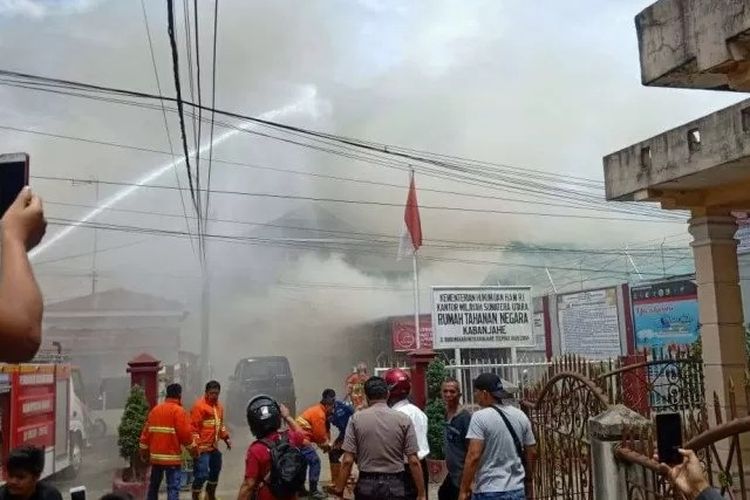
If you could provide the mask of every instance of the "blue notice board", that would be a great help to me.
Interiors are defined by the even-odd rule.
[[[697,341],[699,328],[699,314],[696,284],[690,280],[678,280],[633,287],[631,293],[636,350],[666,347],[670,345],[689,345]]]

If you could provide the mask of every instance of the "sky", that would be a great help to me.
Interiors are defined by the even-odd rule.
[[[274,1],[222,0],[219,4],[216,83],[216,107],[322,131],[417,149],[558,174],[603,180],[601,156],[740,100],[738,94],[641,87],[634,16],[651,2],[642,0],[501,1],[455,0],[408,2],[381,0]],[[107,0],[0,0],[0,66],[4,69],[148,92],[158,91],[140,2]],[[76,229],[35,256],[36,270],[49,302],[90,293],[94,244],[100,288],[125,287],[195,304],[198,267],[189,240],[99,230]],[[407,173],[246,134],[235,134],[215,147],[215,158],[271,167],[405,185],[397,189],[222,164],[214,166],[213,189],[404,203]],[[425,238],[505,244],[514,240],[532,244],[619,248],[648,241],[686,242],[686,225],[627,221],[633,216],[602,212],[623,220],[607,221],[424,209],[421,216]],[[178,157],[181,151],[176,117],[168,114],[169,136],[161,112],[0,86],[0,125],[169,151],[169,138]],[[132,151],[0,129],[2,150],[30,152],[33,176],[71,177],[101,181],[132,182],[173,160],[167,155]],[[401,207],[364,206],[220,195],[212,196],[210,217],[267,223],[291,210],[326,209],[360,232],[400,235],[403,214]],[[183,213],[177,191],[139,189],[112,207],[131,212],[104,211],[93,220],[104,223],[185,231],[185,219],[133,212]],[[45,198],[48,218],[77,220],[124,187],[102,184],[90,183],[36,179],[31,186]],[[420,191],[420,204],[494,210],[560,212],[552,208],[503,200],[513,194],[428,177],[417,172],[418,188],[462,191],[470,196]],[[423,285],[481,283],[499,262],[530,262],[500,253],[430,249],[428,255],[489,261],[483,265],[449,262],[425,264]],[[335,255],[329,258],[305,258],[278,278],[373,286],[373,278],[351,269]],[[162,94],[175,95],[164,1],[144,1]],[[260,255],[259,247],[218,243],[210,247],[215,277],[242,275]],[[199,11],[204,104],[210,98],[212,2],[205,1]],[[378,300],[377,311],[361,311],[361,317],[409,311],[408,293]],[[292,299],[326,304],[342,300],[331,291],[317,290]],[[247,234],[248,226],[215,222],[210,231],[230,235]],[[151,183],[176,185],[176,174],[186,184],[184,168],[170,169]],[[546,281],[542,270],[517,279]],[[182,34],[182,2],[177,2],[178,32]],[[183,80],[187,80],[184,46],[180,47]],[[47,238],[64,228],[50,225]]]

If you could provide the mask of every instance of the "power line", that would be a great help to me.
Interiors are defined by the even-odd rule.
[[[198,220],[201,260],[202,265],[205,265],[206,253],[203,235],[205,231],[202,213],[201,182],[200,159],[200,150],[202,143],[202,131],[203,119],[202,115],[203,111],[199,107],[197,115],[197,137],[195,147],[196,187],[198,193],[197,197],[198,203]],[[202,108],[202,84],[201,79],[200,46],[199,47],[200,34],[198,17],[198,0],[194,0],[194,6],[193,11],[194,17],[195,39],[195,55],[196,77],[198,104]],[[185,0],[185,4],[187,7],[187,0]]]
[[[216,88],[217,47],[218,10],[218,0],[214,0],[214,12],[213,35],[212,60],[212,88],[210,130],[209,152],[206,199],[205,213],[205,217],[208,218],[210,205],[210,196],[212,172],[214,131],[215,121],[215,112]]]
[[[148,241],[147,239],[142,239],[134,242],[129,242],[124,244],[102,248],[100,248],[95,251],[90,251],[67,255],[61,257],[35,262],[34,267],[38,266],[48,264],[89,256],[93,254],[99,254],[135,246]]]
[[[606,248],[592,249],[548,247],[537,246],[519,247],[515,245],[460,240],[436,239],[425,239],[425,246],[458,250],[504,251],[512,253],[545,254],[553,253],[566,254],[581,254],[624,255],[623,249],[610,249]],[[385,239],[392,243],[398,242],[399,237],[387,234],[379,233],[312,228],[310,227],[232,219],[214,218],[208,218],[209,221],[221,223],[303,231],[327,235],[362,236],[370,239],[362,239],[358,241],[375,242],[382,242],[371,238]],[[106,211],[139,215],[145,215],[157,217],[180,218],[180,214],[175,214],[146,210],[129,209],[109,207]],[[82,208],[95,208],[95,206],[82,204],[53,201],[45,199],[45,204]],[[660,250],[645,250],[641,252],[637,249],[633,249],[633,256],[658,255]],[[666,249],[675,252],[689,249],[678,247],[670,247]],[[677,257],[669,256],[670,260]]]
[[[437,210],[468,213],[478,213],[531,216],[558,218],[568,218],[592,220],[602,220],[626,222],[636,222],[670,224],[679,223],[674,221],[641,219],[618,217],[606,217],[591,215],[520,211],[447,206],[420,205],[420,210]],[[304,201],[353,205],[391,207],[403,208],[403,204],[379,201],[370,201],[322,197],[305,196],[276,193],[265,193],[228,190],[213,190],[215,194]],[[99,184],[119,186],[133,186],[137,185],[142,188],[158,189],[178,191],[181,189],[175,186],[148,184],[138,184],[126,182],[98,180]],[[31,176],[35,179],[70,182],[81,181],[81,179],[69,177],[45,176]]]
[[[247,129],[247,127],[238,127],[220,122],[215,122],[222,126],[231,128],[238,131],[306,147],[357,160],[402,170],[409,166],[405,164],[396,165],[392,160],[386,161],[372,157],[370,153],[354,154],[345,152],[339,149],[332,149],[300,142]],[[499,184],[487,181],[480,181],[464,176],[456,176],[448,177],[444,174],[440,174],[433,170],[427,170],[423,168],[419,170],[429,176],[487,188],[496,188],[525,193],[530,189],[516,186],[506,183]],[[684,216],[648,209],[639,205],[632,206],[622,202],[616,208],[612,205],[606,205],[606,210],[616,212],[637,214],[674,220],[684,220]],[[596,199],[584,199],[568,196],[562,197],[572,201],[571,206],[580,206],[580,208],[593,209],[596,204],[599,211],[603,201]],[[560,198],[556,185],[541,191],[537,189],[530,191],[545,197]],[[110,99],[76,94],[75,97],[86,97],[94,99],[102,99],[110,102],[114,101],[120,104],[135,105],[152,109],[154,108],[146,104],[138,104]],[[50,91],[49,90],[34,88],[34,90]],[[60,92],[67,95],[71,94],[66,92]]]
[[[509,179],[499,174],[490,175],[484,170],[464,165],[457,165],[440,158],[419,156],[402,150],[409,151],[402,148],[331,134],[324,133],[222,110],[200,106],[204,110],[210,110],[218,114],[248,121],[260,125],[295,135],[303,136],[324,144],[334,143],[371,153],[398,157],[407,161],[425,163],[447,169],[465,180],[466,174],[499,180],[500,184],[483,180],[487,184],[501,187],[518,189],[521,185],[525,191],[545,196],[591,202],[591,194],[562,188],[558,185],[550,186],[526,180],[528,173],[519,173],[524,177],[513,179],[517,186],[511,186],[506,183]],[[57,84],[62,84],[89,91],[104,92],[142,98],[154,98],[150,94],[98,86],[84,83],[55,79],[4,71],[0,73],[23,78],[29,78]],[[244,132],[253,133],[290,143],[309,147],[336,154],[342,154],[342,151],[333,151],[326,147],[299,143],[292,140],[250,131],[245,128]],[[644,207],[633,207],[634,213],[644,213]],[[184,102],[196,108],[197,104]],[[597,198],[596,203],[602,203]]]
[[[189,157],[189,150],[185,127],[182,96],[181,90],[177,49],[174,26],[173,0],[167,0],[168,14],[168,32],[172,53],[173,70],[175,87],[177,98],[172,102],[176,102],[178,113],[186,167],[190,192],[191,196],[197,215],[200,216],[199,206],[196,199],[195,189],[193,183]]]
[[[306,176],[324,179],[356,183],[367,185],[379,186],[404,190],[404,185],[342,176],[332,175],[266,166],[251,163],[218,159],[211,159],[217,163],[232,166],[271,171],[285,174]],[[94,145],[162,155],[170,155],[173,153],[156,149],[113,142],[55,133],[9,126],[0,124],[0,129],[4,130],[84,143]],[[491,200],[583,210],[594,210],[594,208],[576,205],[512,198],[504,196],[480,195],[456,191],[421,187],[419,192],[426,192],[473,198],[477,200]],[[615,206],[607,205],[604,210],[617,213],[631,213],[617,210]]]
[[[251,245],[256,245],[308,250],[315,249],[392,257],[391,253],[386,253],[374,251],[371,244],[366,244],[358,247],[314,244],[268,238],[206,233],[206,237],[218,241]],[[86,223],[69,219],[49,218],[49,225],[66,226],[73,226],[92,229],[116,231],[131,233],[182,238],[186,237],[187,233],[183,231],[136,226],[125,226],[112,224]],[[498,267],[515,267],[537,269],[549,269],[571,271],[580,271],[582,268],[576,268],[538,265],[503,261],[499,262],[476,259],[464,259],[422,255],[420,259],[430,261],[460,263],[474,265],[490,265]],[[589,272],[611,272],[608,270],[603,270],[583,268],[582,270]],[[643,275],[661,276],[661,273],[642,272]]]
[[[145,0],[141,0],[141,4],[146,32],[154,75],[157,88],[158,94],[163,97],[152,41]],[[160,101],[163,118],[165,133],[169,147],[169,152],[175,164],[174,171],[176,180],[178,187],[182,188],[182,186],[177,167],[173,144],[167,118],[166,109],[163,98]],[[180,198],[181,206],[185,217],[186,229],[190,233],[190,226],[187,217],[187,211],[184,200],[183,192],[180,190]],[[189,241],[194,252],[192,237]]]

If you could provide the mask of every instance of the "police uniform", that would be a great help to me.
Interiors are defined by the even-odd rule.
[[[419,450],[416,434],[412,423],[408,416],[390,408],[382,401],[356,413],[350,418],[342,448],[346,452],[354,454],[359,470],[359,478],[355,491],[355,500],[406,500],[406,485],[404,479],[404,457],[417,454]]]

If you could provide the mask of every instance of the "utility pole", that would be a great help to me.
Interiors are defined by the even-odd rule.
[[[98,279],[97,266],[98,242],[98,231],[94,226],[93,231],[93,245],[91,269],[91,294],[94,295],[97,290]],[[83,185],[93,185],[95,188],[95,206],[98,207],[100,198],[100,184],[97,177],[93,177],[89,180],[75,180],[71,181],[72,186]]]
[[[98,239],[98,230],[94,227],[93,242],[92,265],[92,277],[91,294],[94,295],[97,290],[98,275],[97,270]],[[99,207],[100,191],[100,184],[97,177],[93,180],[95,187],[95,206]]]
[[[208,242],[204,235],[208,233],[208,216],[205,217],[203,225],[203,234],[198,237],[203,238],[203,242],[197,246],[203,249],[203,254],[198,256],[201,261],[201,367],[201,375],[204,383],[210,379],[212,370],[210,358],[211,354],[210,346],[210,300],[211,282],[209,266]]]
[[[204,383],[211,378],[210,347],[210,284],[210,278],[206,263],[202,267],[201,294],[201,372]]]

